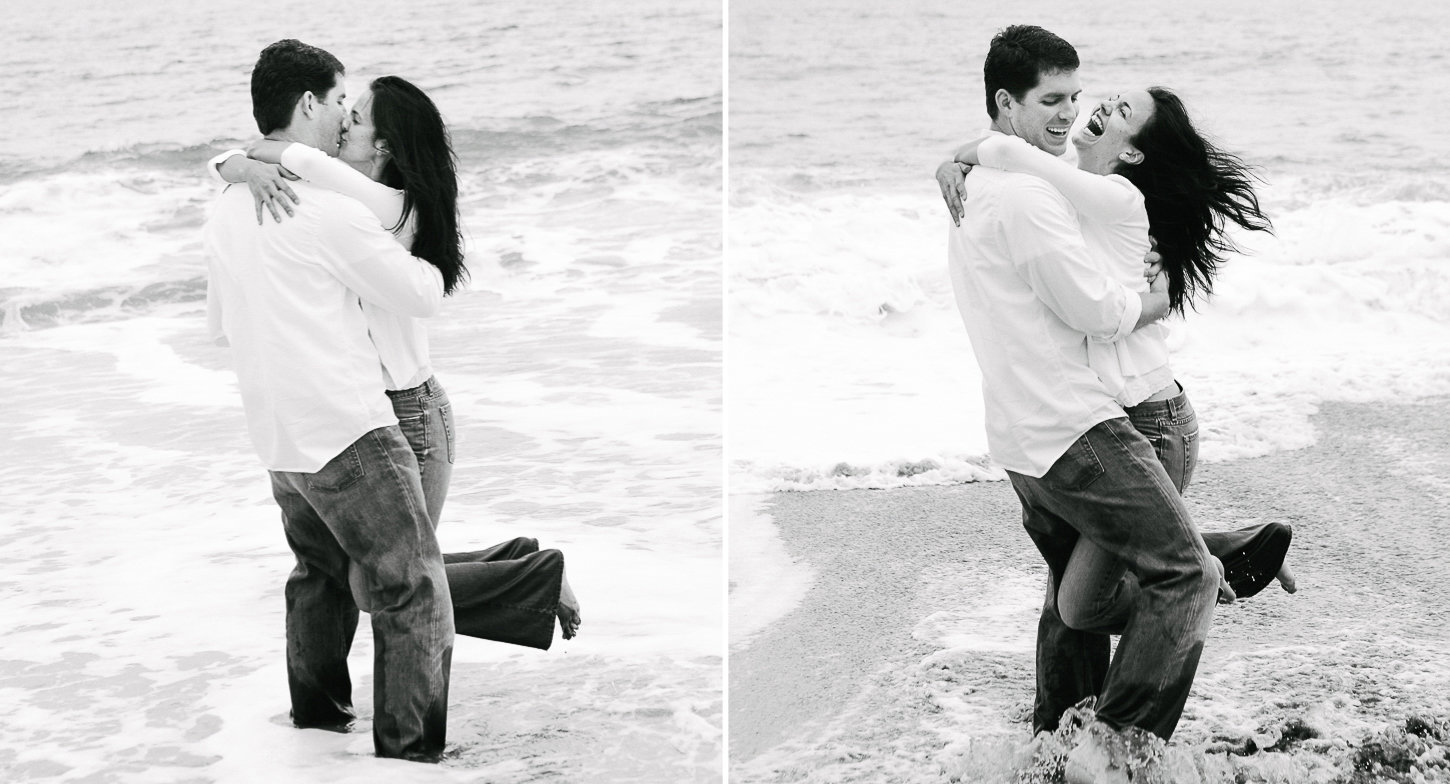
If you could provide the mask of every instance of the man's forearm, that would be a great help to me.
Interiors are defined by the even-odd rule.
[[[1159,320],[1166,316],[1169,311],[1169,298],[1166,291],[1150,290],[1149,292],[1137,294],[1141,298],[1142,309],[1140,315],[1134,327],[1134,331]]]

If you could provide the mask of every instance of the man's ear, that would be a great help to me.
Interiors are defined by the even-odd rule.
[[[299,99],[299,106],[304,116],[310,120],[314,117],[318,109],[319,103],[315,95],[310,91],[305,91]]]
[[[1118,156],[1121,161],[1130,165],[1137,165],[1141,163],[1144,158],[1144,154],[1140,150],[1130,147]]]
[[[1010,112],[1014,102],[1012,95],[1004,88],[997,90],[994,96],[994,101],[1000,113],[1006,111]]]

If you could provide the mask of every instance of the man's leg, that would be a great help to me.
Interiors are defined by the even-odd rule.
[[[1116,634],[1124,629],[1136,599],[1137,581],[1123,562],[1087,539],[1078,543],[1060,586],[1059,603],[1063,618],[1074,628]],[[1195,413],[1179,386],[1180,394],[1170,399],[1145,402],[1124,410],[1134,429],[1146,438],[1174,488],[1181,495],[1191,481],[1198,457],[1198,425]],[[1215,554],[1213,535],[1203,534],[1210,551]]]
[[[1065,575],[1059,585],[1059,608],[1065,621],[1073,628],[1119,634],[1126,625],[1129,608],[1134,604],[1137,580],[1115,557],[1084,539],[1078,543]],[[1180,395],[1164,400],[1146,402],[1125,410],[1133,427],[1148,440],[1171,482],[1181,495],[1192,480],[1198,457],[1198,424],[1194,410],[1180,386]],[[1258,525],[1235,531],[1201,532],[1208,552],[1226,566],[1246,562],[1246,553],[1251,553],[1271,536],[1270,526]],[[1268,572],[1278,570],[1287,590],[1293,591],[1293,577],[1281,563],[1272,563],[1272,556],[1262,556],[1270,565],[1261,567]],[[1240,599],[1253,594],[1241,589]]]
[[[1168,739],[1175,728],[1194,675],[1211,620],[1218,587],[1217,572],[1179,494],[1160,465],[1150,444],[1123,418],[1100,423],[1083,435],[1041,479],[1012,474],[1012,481],[1026,507],[1060,518],[1109,554],[1123,561],[1137,579],[1139,590],[1098,701],[1098,718],[1113,727],[1138,726]]]
[[[349,561],[334,537],[294,484],[295,474],[272,473],[271,478],[274,497],[281,508],[285,536],[298,561],[285,584],[287,661],[292,720],[296,726],[343,730],[354,718],[347,658],[358,623],[358,613],[344,578]]]
[[[1060,613],[1058,603],[1060,583],[1076,545],[1080,543],[1079,533],[1060,517],[1031,503],[1019,489],[1018,496],[1022,505],[1024,527],[1049,567],[1047,590],[1039,622],[1036,649],[1036,689],[1033,717],[1033,733],[1056,730],[1063,712],[1087,697],[1100,694],[1109,667],[1110,639],[1108,635],[1080,631],[1067,626]],[[1018,487],[1018,475],[1009,472],[1014,488]]]
[[[1148,440],[1170,480],[1182,496],[1191,482],[1198,459],[1198,441],[1199,427],[1195,412],[1180,386],[1180,395],[1166,400],[1146,402],[1125,410],[1134,428]],[[1201,533],[1210,554],[1222,559],[1228,557],[1254,539],[1263,526],[1256,526],[1234,531]]]
[[[454,457],[453,420],[447,396],[435,379],[430,378],[426,383],[413,389],[387,392],[395,415],[399,421],[399,429],[414,455],[426,510],[435,533],[441,520],[441,512],[450,486]],[[349,581],[360,610],[371,612],[372,607],[367,596],[366,583],[358,566],[354,564],[350,567]]]
[[[1123,562],[1088,539],[1078,538],[1076,529],[1049,513],[1032,511],[1018,493],[1024,507],[1024,524],[1036,541],[1056,542],[1057,557],[1042,618],[1038,624],[1038,713],[1034,718],[1034,730],[1056,729],[1058,716],[1083,698],[1101,693],[1108,668],[1108,636],[1123,632],[1137,597],[1138,581]],[[1133,426],[1148,439],[1175,489],[1182,493],[1198,461],[1198,423],[1185,397],[1127,409]],[[1048,556],[1042,542],[1037,547]],[[1074,541],[1069,549],[1064,543]]]
[[[1273,577],[1279,579],[1285,591],[1295,592],[1295,579],[1283,560],[1290,542],[1291,530],[1283,524],[1268,523],[1231,531],[1202,532],[1208,551],[1223,564],[1239,598],[1251,597]],[[1180,395],[1167,400],[1145,403],[1127,410],[1134,427],[1148,438],[1168,474],[1181,493],[1185,491],[1192,478],[1198,455],[1198,425],[1195,412],[1180,386]]]
[[[379,756],[435,761],[443,751],[446,735],[448,678],[453,638],[453,620],[442,560],[425,505],[414,456],[397,427],[372,430],[315,474],[301,475],[304,494],[350,560],[358,565],[372,612],[375,650],[374,675],[374,741]]]

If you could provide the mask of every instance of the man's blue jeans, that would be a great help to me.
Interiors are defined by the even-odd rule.
[[[356,563],[363,573],[374,636],[374,740],[377,756],[436,761],[445,745],[449,670],[453,643],[453,618],[443,563],[426,506],[414,453],[396,425],[368,432],[315,473],[271,472],[273,495],[282,510],[284,530],[297,562],[286,584],[287,661],[293,720],[300,727],[341,725],[354,718],[347,658],[360,613],[349,586],[349,563]]]
[[[1102,421],[1078,439],[1041,479],[1008,472],[1023,509],[1024,526],[1050,568],[1048,590],[1037,631],[1037,696],[1034,708],[1034,731],[1055,729],[1062,712],[1086,696],[1098,695],[1097,716],[1112,727],[1135,726],[1169,739],[1182,713],[1210,626],[1218,589],[1217,570],[1178,492],[1148,440],[1126,418]],[[1064,622],[1057,607],[1057,592],[1079,539],[1084,537],[1125,564],[1139,585],[1123,625],[1110,631],[1122,633],[1116,655],[1110,659],[1107,629],[1073,629]]]

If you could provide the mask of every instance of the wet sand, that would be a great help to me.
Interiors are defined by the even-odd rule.
[[[1021,527],[1018,503],[1006,481],[941,487],[776,494],[768,507],[790,557],[816,570],[814,585],[797,609],[730,653],[730,759],[732,782],[976,780],[967,768],[1007,775],[1013,750],[1028,740],[1032,682],[1032,646],[1045,569]],[[1258,596],[1219,611],[1175,745],[1208,756],[1243,747],[1257,733],[1263,746],[1292,719],[1309,724],[1319,737],[1287,754],[1249,754],[1233,764],[1290,766],[1283,780],[1327,780],[1340,772],[1365,734],[1399,726],[1408,716],[1450,717],[1450,559],[1443,539],[1450,534],[1450,397],[1401,404],[1328,404],[1313,418],[1318,440],[1312,448],[1232,462],[1201,464],[1186,497],[1199,526],[1210,531],[1277,519],[1295,527],[1291,557],[1301,590],[1291,597],[1273,585]]]

